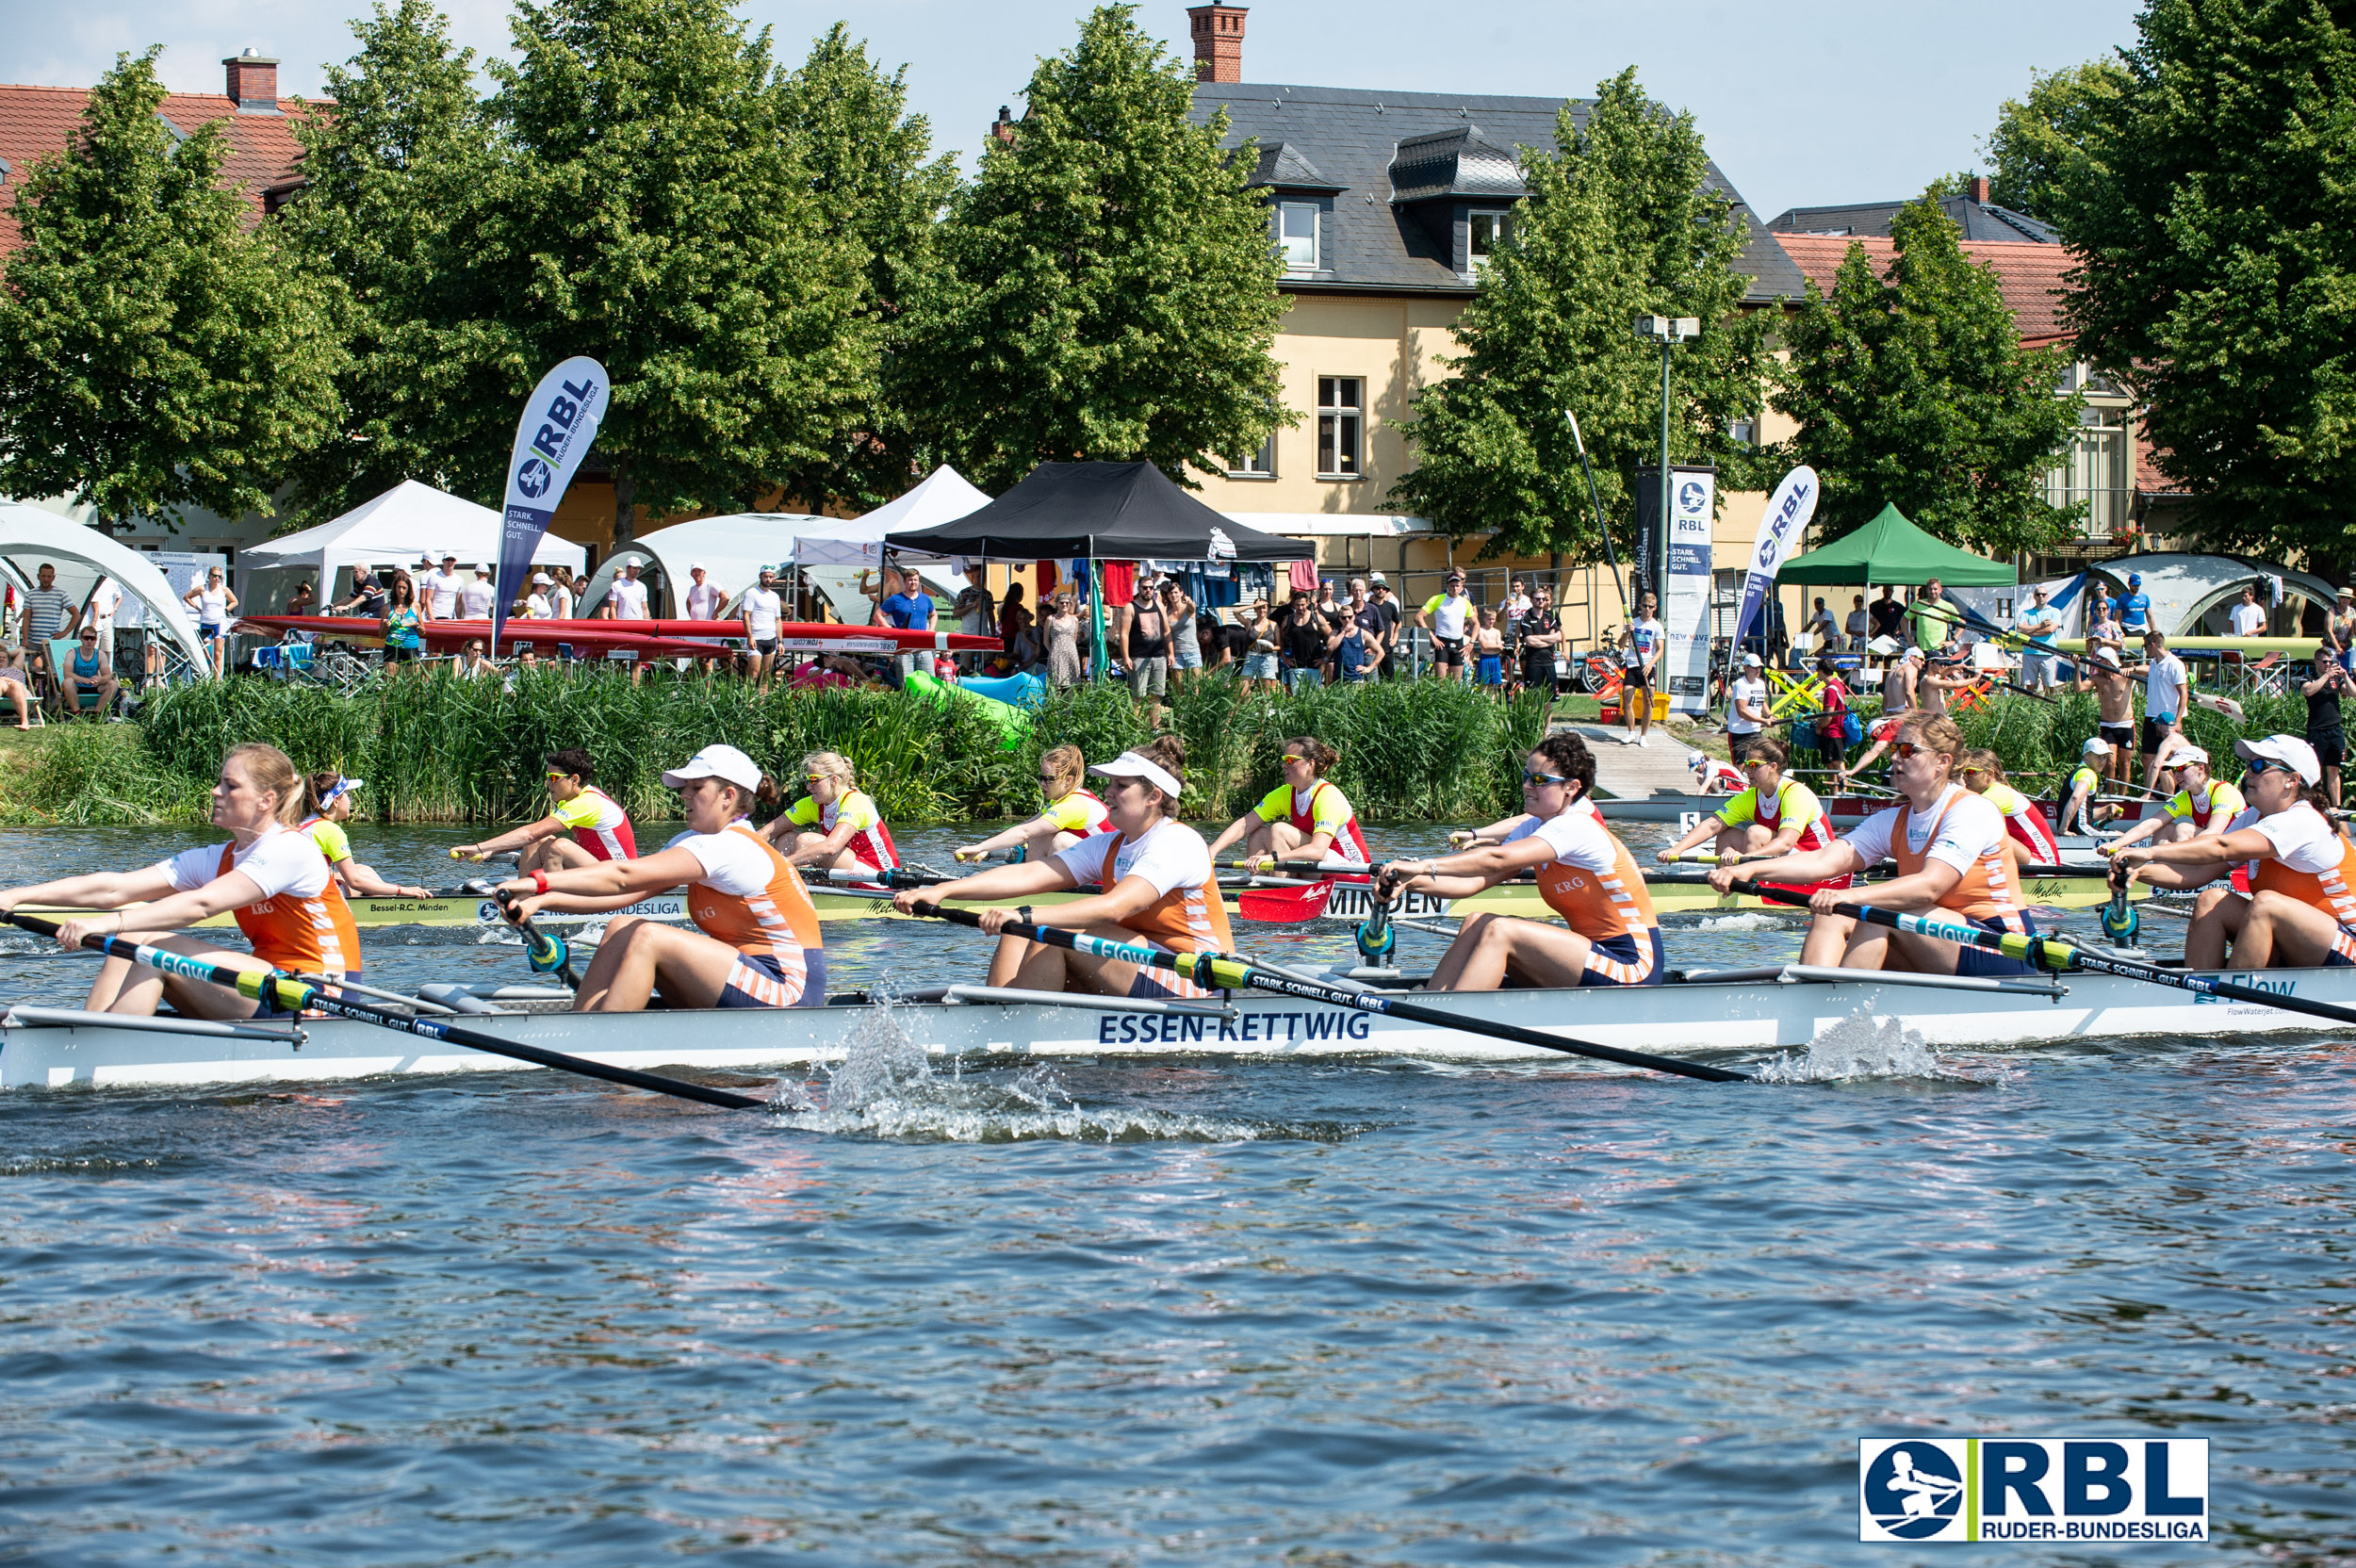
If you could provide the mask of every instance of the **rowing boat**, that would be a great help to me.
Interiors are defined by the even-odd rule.
[[[1562,1070],[1615,1071],[1511,1043],[1344,1007],[1249,991],[1191,1004],[995,989],[975,985],[883,1007],[856,995],[815,1008],[591,1015],[554,1012],[564,993],[518,988],[474,988],[479,1004],[501,1010],[466,1017],[466,1023],[507,1039],[626,1068],[763,1071],[839,1061],[857,1050],[910,1043],[941,1057],[1411,1057],[1480,1062],[1544,1061]],[[2158,1035],[2202,1038],[2313,1032],[2315,1021],[2260,1004],[2208,999],[2099,973],[1976,980],[1792,967],[1695,975],[1654,988],[1452,993],[1447,1003],[1460,1015],[1628,1049],[1699,1057],[1724,1065],[1809,1046],[1831,1031],[1899,1025],[1930,1047],[1988,1051]],[[212,1023],[171,1018],[138,1020],[20,1004],[0,1018],[0,1088],[242,1084],[525,1069],[509,1060],[343,1020]],[[2316,1001],[2356,1005],[2356,969],[2225,972],[2229,977]]]
[[[605,645],[686,640],[695,642],[702,652],[710,653],[709,640],[747,638],[745,622],[734,621],[516,618],[508,621],[502,641],[567,642]],[[829,623],[780,623],[779,644],[789,649],[873,652],[997,652],[1004,647],[998,637],[960,632],[914,630]],[[382,642],[384,632],[383,620],[354,617],[265,614],[240,615],[239,629],[280,634],[297,630],[312,636],[359,642]],[[488,620],[444,619],[422,622],[417,629],[429,645],[460,645],[472,638],[489,639],[493,627]]]
[[[1598,793],[1595,805],[1607,822],[1647,822],[1692,825],[1703,814],[1715,814],[1733,797],[1726,795],[1703,795],[1691,792],[1661,791],[1640,798],[1616,798]],[[1836,829],[1853,828],[1871,815],[1899,803],[1896,798],[1827,793],[1819,798]],[[2123,826],[2140,820],[2143,815],[2164,808],[2160,802],[2104,796],[2097,803],[2120,806],[2126,809],[2116,825]],[[2045,798],[2034,802],[2049,823],[2057,822],[2067,800]]]

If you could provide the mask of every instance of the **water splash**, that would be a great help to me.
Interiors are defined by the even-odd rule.
[[[1953,1079],[1966,1076],[1944,1069],[1922,1037],[1895,1017],[1875,1017],[1867,1007],[1860,1008],[1820,1031],[1805,1050],[1777,1056],[1756,1070],[1760,1081],[1775,1083],[1814,1083],[1881,1079]]]
[[[845,1058],[818,1081],[781,1084],[775,1106],[778,1121],[794,1129],[849,1136],[899,1140],[985,1143],[1045,1139],[1104,1143],[1140,1141],[1231,1142],[1263,1140],[1342,1141],[1372,1129],[1373,1123],[1258,1121],[1112,1105],[1089,1106],[1076,1102],[1048,1067],[1031,1064],[1010,1074],[966,1075],[955,1058],[943,1073],[902,1023],[891,999],[880,997],[848,1044]]]
[[[1790,929],[1790,921],[1771,913],[1744,912],[1728,915],[1707,915],[1696,920],[1689,929],[1701,933],[1725,933],[1756,932]]]

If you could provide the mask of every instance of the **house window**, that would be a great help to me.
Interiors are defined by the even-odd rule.
[[[1275,477],[1275,435],[1272,432],[1253,451],[1241,455],[1231,455],[1226,458],[1228,475],[1233,478],[1271,479]]]
[[[1317,271],[1320,266],[1320,209],[1316,204],[1284,203],[1279,204],[1277,217],[1279,249],[1286,272]]]
[[[1322,377],[1318,378],[1317,439],[1317,473],[1320,478],[1363,478],[1364,379],[1352,377]]]
[[[2100,540],[2118,536],[2128,520],[2133,496],[2133,443],[2125,410],[2090,405],[2080,409],[2080,427],[2061,464],[2046,475],[2045,491],[2049,503],[2060,509],[2082,503],[2086,505],[2086,536]]]
[[[1507,215],[1501,212],[1476,212],[1469,216],[1469,253],[1471,269],[1478,273],[1507,238]]]

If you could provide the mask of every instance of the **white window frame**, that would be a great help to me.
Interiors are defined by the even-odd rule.
[[[1481,270],[1489,257],[1504,245],[1509,234],[1510,209],[1478,209],[1468,213],[1466,234],[1468,270],[1476,273]],[[1483,219],[1493,220],[1494,227],[1488,254],[1480,253],[1474,250],[1475,226]]]
[[[1365,479],[1366,377],[1320,374],[1317,379],[1317,479],[1332,481],[1353,481]],[[1346,385],[1356,387],[1355,403],[1344,400]],[[1327,452],[1335,453],[1335,466],[1328,466]]]
[[[1231,455],[1225,458],[1227,477],[1239,480],[1263,481],[1276,479],[1276,434],[1272,430],[1254,452],[1241,456]]]
[[[1287,275],[1318,271],[1322,265],[1322,204],[1313,202],[1292,202],[1280,200],[1276,203],[1273,221],[1276,249]],[[1289,253],[1285,228],[1286,216],[1296,212],[1307,213],[1309,219],[1308,257],[1305,265],[1297,262]]]

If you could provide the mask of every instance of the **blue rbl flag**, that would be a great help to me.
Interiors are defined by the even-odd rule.
[[[517,585],[527,581],[532,561],[569,482],[590,449],[609,400],[610,382],[601,365],[592,358],[576,355],[548,372],[535,388],[520,420],[511,458],[493,614],[492,652],[496,655],[510,604],[517,595]]]

